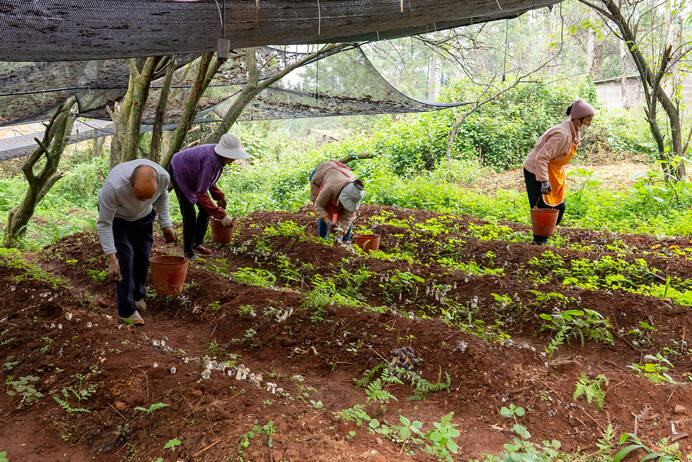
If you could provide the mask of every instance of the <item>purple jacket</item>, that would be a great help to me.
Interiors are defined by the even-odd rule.
[[[198,203],[197,193],[205,193],[216,184],[223,170],[224,164],[215,152],[215,144],[207,144],[186,149],[175,154],[171,161],[174,179],[178,187],[188,200],[193,204]]]

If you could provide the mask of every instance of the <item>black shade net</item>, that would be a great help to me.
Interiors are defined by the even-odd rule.
[[[555,4],[556,0],[262,0],[0,0],[0,61],[56,61],[106,59],[196,53],[215,50],[218,37],[229,38],[233,50],[253,46],[335,42],[370,41],[407,36],[498,19],[515,17],[529,10]]]

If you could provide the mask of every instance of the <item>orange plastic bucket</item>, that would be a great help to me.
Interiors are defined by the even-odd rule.
[[[378,250],[380,243],[380,235],[374,234],[367,234],[365,235],[358,235],[354,236],[354,243],[362,249],[367,251],[368,250]]]
[[[531,218],[533,230],[533,234],[537,236],[542,236],[549,237],[553,234],[557,221],[559,213],[559,209],[543,208],[531,208]]]
[[[158,295],[176,295],[181,293],[186,279],[186,274],[189,264],[189,259],[177,256],[155,256],[150,258],[151,270],[151,281]]]
[[[233,233],[233,227],[224,227],[221,222],[221,221],[214,218],[211,219],[212,240],[217,243],[227,243],[231,242],[232,237]]]

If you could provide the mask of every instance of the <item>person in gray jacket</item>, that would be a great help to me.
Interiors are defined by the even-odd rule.
[[[112,169],[99,193],[98,207],[99,213],[97,228],[103,252],[109,259],[108,275],[110,279],[117,282],[117,306],[120,319],[135,325],[144,325],[140,312],[147,310],[144,298],[146,291],[145,284],[149,266],[149,259],[153,242],[153,222],[158,211],[160,227],[167,242],[177,242],[177,237],[172,225],[169,210],[168,188],[170,181],[169,175],[163,167],[147,159],[138,159],[122,163]]]

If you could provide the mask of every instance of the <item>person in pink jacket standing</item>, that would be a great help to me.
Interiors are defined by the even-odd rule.
[[[582,99],[578,99],[568,107],[567,114],[570,118],[551,128],[542,135],[523,164],[525,181],[530,207],[559,209],[557,224],[561,222],[565,209],[564,196],[565,198],[566,176],[564,167],[575,155],[586,127],[590,126],[595,113],[594,109],[589,103]],[[534,235],[534,244],[545,245],[549,237]]]

